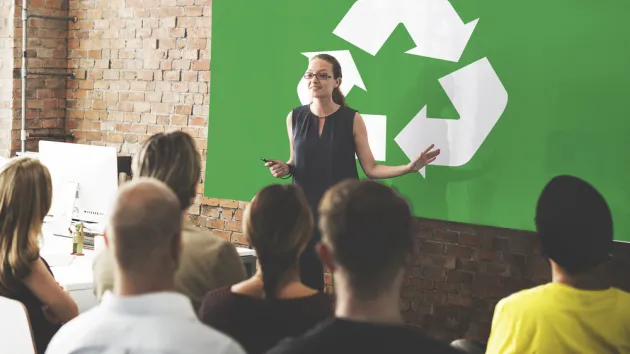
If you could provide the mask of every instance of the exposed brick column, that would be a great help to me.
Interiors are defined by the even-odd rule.
[[[63,134],[65,130],[66,86],[67,78],[62,76],[42,76],[28,75],[26,91],[26,128],[29,133],[36,135]],[[68,22],[60,20],[55,20],[32,18],[28,20],[27,35],[27,65],[29,69],[47,72],[67,72],[67,50]],[[13,153],[20,150],[21,108],[21,82],[19,68],[21,68],[22,32],[21,9],[23,0],[16,0],[16,4],[14,21],[15,51],[14,71],[13,92],[13,126],[11,148]],[[31,14],[62,16],[68,17],[68,6],[65,0],[28,0],[27,11]],[[27,151],[37,151],[37,145],[38,139],[28,139],[26,146]]]
[[[13,114],[12,110],[13,68],[14,57],[13,53],[14,41],[14,28],[13,17],[14,11],[13,4],[13,0],[0,0],[0,157],[8,157],[10,153],[10,147],[12,120]]]

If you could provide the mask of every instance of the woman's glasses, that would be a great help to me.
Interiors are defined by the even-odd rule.
[[[307,72],[308,73],[305,73],[303,77],[307,80],[311,80],[314,76],[316,76],[318,80],[326,80],[330,78],[332,78],[332,76],[330,76],[326,73],[321,73],[315,74]]]

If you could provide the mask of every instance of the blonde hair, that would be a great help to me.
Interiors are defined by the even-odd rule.
[[[134,157],[132,171],[134,178],[141,177],[147,177],[154,178],[165,183],[174,191],[180,202],[182,210],[186,210],[192,205],[192,201],[196,194],[196,189],[200,179],[201,171],[201,157],[194,140],[189,134],[181,131],[175,131],[167,133],[159,133],[152,136],[143,143],[138,152]]]
[[[258,260],[261,268],[264,294],[265,298],[274,298],[287,272],[298,264],[299,258],[312,236],[314,224],[311,210],[301,188],[292,184],[286,185],[274,184],[261,189],[253,199],[246,212],[243,222],[245,235],[256,251]]]
[[[49,170],[37,160],[29,157],[10,159],[0,174],[0,290],[12,293],[20,280],[24,278],[30,274],[32,263],[39,258],[38,236],[40,235],[44,219],[52,204],[52,183]]]

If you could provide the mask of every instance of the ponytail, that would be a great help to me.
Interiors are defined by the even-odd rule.
[[[278,289],[279,288],[284,277],[288,270],[292,268],[296,262],[297,256],[291,252],[291,254],[277,254],[270,257],[272,259],[264,259],[267,257],[259,258],[259,263],[261,268],[263,287],[263,295],[266,300],[273,300],[276,298]]]
[[[335,103],[342,106],[346,106],[345,96],[344,96],[339,87],[335,87],[332,93],[332,98]]]

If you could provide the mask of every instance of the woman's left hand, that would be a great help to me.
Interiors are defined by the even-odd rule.
[[[436,146],[432,144],[424,150],[421,154],[408,164],[409,172],[414,172],[418,171],[435,160],[440,153],[439,149],[435,150],[431,150]]]

